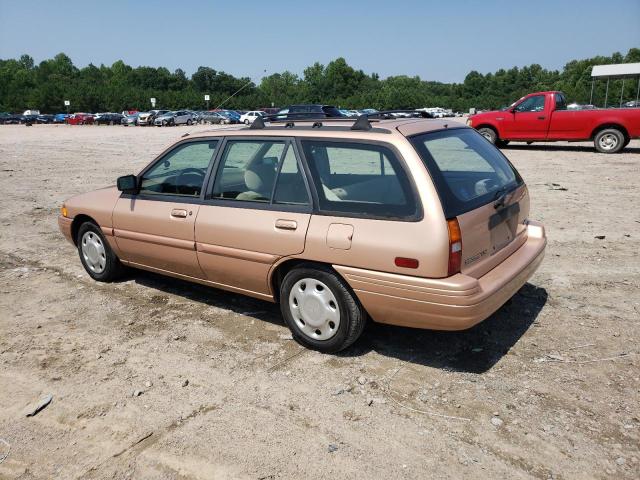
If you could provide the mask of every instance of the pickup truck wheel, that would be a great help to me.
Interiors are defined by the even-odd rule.
[[[501,148],[506,147],[509,143],[509,141],[508,140],[504,140],[496,139],[495,144],[497,147]]]
[[[110,282],[120,277],[124,273],[125,268],[119,260],[104,237],[99,227],[92,222],[85,222],[79,227],[77,237],[77,246],[81,262],[88,274],[95,280],[103,282]]]
[[[621,131],[614,128],[611,128],[602,130],[595,135],[594,144],[597,151],[603,153],[616,153],[624,147],[625,138]]]
[[[341,278],[331,269],[314,265],[303,265],[290,271],[283,280],[280,290],[280,305],[282,314],[295,340],[304,346],[325,353],[335,353],[348,347],[358,339],[365,327],[367,315],[358,300]]]
[[[483,128],[478,129],[478,132],[484,137],[492,144],[496,144],[497,136],[496,132],[491,128],[485,127],[481,127]]]

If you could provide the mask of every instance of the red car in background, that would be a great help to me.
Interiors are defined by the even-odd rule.
[[[604,153],[615,153],[620,151],[634,138],[640,138],[640,108],[594,108],[578,110],[568,109],[566,100],[562,92],[554,91],[530,93],[503,110],[485,112],[470,116],[467,122],[492,143],[499,147],[505,146],[509,141],[542,142],[565,141],[593,141],[597,151]]]
[[[65,123],[71,125],[77,125],[92,124],[94,123],[94,119],[93,115],[85,113],[74,113],[66,118]]]

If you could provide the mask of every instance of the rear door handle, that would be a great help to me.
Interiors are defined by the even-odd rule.
[[[293,220],[279,219],[275,221],[275,226],[277,229],[288,230],[296,230],[297,228],[297,222]]]
[[[181,218],[186,218],[187,216],[187,210],[183,209],[174,209],[171,211],[171,215],[172,217]]]

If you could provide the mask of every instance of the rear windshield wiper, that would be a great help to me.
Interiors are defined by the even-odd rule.
[[[505,204],[507,196],[512,192],[517,189],[519,185],[517,184],[510,187],[504,187],[496,191],[494,197],[494,203],[493,205],[495,209],[501,208]]]

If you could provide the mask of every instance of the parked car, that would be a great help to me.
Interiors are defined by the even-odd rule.
[[[68,118],[69,114],[65,113],[58,113],[54,115],[53,123],[56,124],[62,124],[66,123],[66,119]]]
[[[474,127],[489,141],[499,146],[504,146],[510,141],[543,142],[566,141],[583,141],[592,140],[597,151],[603,153],[615,153],[620,151],[634,138],[640,138],[640,108],[568,110],[564,93],[557,91],[546,91],[526,95],[503,111],[491,111],[470,116],[466,123]]]
[[[126,126],[136,126],[137,124],[138,117],[138,113],[134,113],[134,114],[123,115],[123,116],[121,120],[121,125]]]
[[[217,112],[204,111],[206,112],[201,112],[198,118],[198,122],[204,124],[227,124],[231,121],[226,117]]]
[[[260,116],[261,117],[265,115],[265,112],[259,111],[248,111],[240,116],[240,122],[245,124],[248,125],[252,123],[256,118]]]
[[[52,124],[55,116],[51,114],[41,114],[36,116],[35,123],[42,124]]]
[[[225,116],[231,120],[231,123],[240,123],[240,121],[241,115],[235,111],[231,110],[222,110],[218,112]]]
[[[0,124],[19,124],[21,121],[22,115],[18,114],[12,114],[7,112],[3,112],[0,116]]]
[[[40,114],[23,114],[20,118],[20,123],[23,124],[32,124],[37,123],[37,119],[39,115]]]
[[[28,109],[23,112],[23,116],[36,116],[40,115],[40,111],[36,109]]]
[[[631,101],[624,103],[623,107],[624,106],[626,108],[640,108],[640,101]]]
[[[278,112],[276,118],[282,120],[282,119],[301,120],[307,118],[318,118],[345,117],[335,106],[315,104],[307,104],[305,105],[292,105],[282,109]]]
[[[353,124],[327,121],[313,129],[311,121],[240,130],[219,129],[185,137],[157,157],[138,174],[119,177],[115,186],[69,198],[62,206],[59,225],[64,236],[77,247],[81,262],[89,276],[98,281],[114,281],[127,265],[279,303],[283,317],[298,343],[325,352],[336,352],[354,343],[363,331],[368,317],[377,322],[413,327],[446,330],[466,329],[487,318],[523,286],[542,262],[546,243],[545,227],[530,218],[528,188],[505,156],[473,129],[444,120],[379,120],[370,125],[355,119]]]
[[[150,126],[154,125],[154,121],[158,116],[163,115],[169,112],[168,110],[152,110],[148,112],[138,112],[137,123],[140,126]]]
[[[120,125],[124,117],[123,115],[116,113],[104,113],[95,117],[94,123],[97,125]]]
[[[171,111],[157,117],[154,122],[154,125],[159,126],[174,126],[183,124],[190,125],[194,122],[194,115],[190,112],[186,110],[181,110],[179,111]]]
[[[75,113],[70,115],[65,119],[65,123],[71,125],[79,125],[92,124],[94,123],[94,119],[93,115],[86,113]]]

